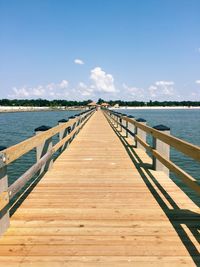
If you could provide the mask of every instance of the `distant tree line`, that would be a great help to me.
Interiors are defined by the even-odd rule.
[[[113,106],[117,104],[120,106],[141,106],[139,107],[146,106],[200,106],[200,101],[153,101],[151,100],[147,102],[139,101],[128,101],[116,100],[104,101],[104,100],[100,98],[97,103],[100,104],[104,103],[102,102],[106,102],[110,105]]]
[[[16,99],[12,100],[6,99],[1,99],[0,102],[0,106],[22,106],[41,107],[48,107],[67,106],[84,106],[91,102],[93,101],[91,100],[81,101],[77,101],[59,100],[55,100],[37,99]]]
[[[68,106],[66,107],[75,106],[84,106],[93,101],[91,100],[79,101],[59,100],[34,99],[12,99],[14,100],[6,99],[0,99],[0,106],[20,106],[47,107]],[[104,102],[106,102],[113,106],[117,104],[120,106],[141,106],[139,107],[146,106],[194,106],[200,106],[200,101],[153,101],[151,100],[147,102],[139,101],[130,101],[114,100],[106,101],[100,98],[97,103],[100,104]]]

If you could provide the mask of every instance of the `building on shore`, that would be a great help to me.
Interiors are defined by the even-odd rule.
[[[110,105],[107,103],[105,102],[101,104],[101,107],[106,108],[108,108]]]
[[[96,108],[98,106],[96,102],[92,101],[94,102],[90,102],[89,104],[86,105],[90,108],[88,109]]]

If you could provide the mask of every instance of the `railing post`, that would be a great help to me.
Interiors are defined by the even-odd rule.
[[[115,120],[115,115],[116,114],[112,113],[113,123],[114,128],[116,123]]]
[[[122,125],[121,127],[122,121],[122,115],[120,113],[119,120],[119,125],[120,123],[119,128],[120,126],[119,132],[122,132]]]
[[[146,142],[146,132],[141,129],[140,128],[136,126],[135,129],[135,134],[141,139],[145,142]],[[147,150],[135,139],[136,148],[139,148],[145,151]],[[141,123],[145,125],[146,125],[146,120],[142,118],[138,118],[137,120],[136,118],[136,121]]]
[[[122,118],[122,125],[126,128],[124,129],[125,131],[125,137],[128,137],[128,133],[126,129],[128,128],[128,122],[126,120]],[[127,117],[127,115],[126,114],[122,114],[123,117]],[[123,126],[122,128],[122,133],[123,131]]]
[[[133,138],[133,136],[135,133],[135,128],[134,124],[129,122],[128,127],[128,128],[133,134],[132,136],[129,132],[128,134],[128,138],[129,137]],[[129,118],[134,119],[134,116],[130,115],[128,115]]]
[[[36,147],[36,156],[37,162],[50,150],[51,150],[53,146],[52,143],[52,137],[50,137],[41,144],[40,145]],[[40,174],[44,171],[46,171],[50,169],[52,167],[53,163],[53,159],[51,159],[47,161],[45,165],[41,168],[40,173]],[[35,134],[37,135],[41,133],[50,129],[51,127],[43,125],[35,129]]]
[[[169,160],[170,156],[170,146],[162,141],[158,139],[153,137],[153,148],[166,159]],[[153,155],[153,168],[157,171],[162,171],[169,176],[169,169],[164,165],[157,159]],[[170,128],[164,125],[156,125],[158,126],[154,126],[153,128],[159,131],[162,131],[167,134],[170,134]]]
[[[82,123],[84,119],[84,114],[82,113],[79,114],[80,118],[80,123]]]
[[[8,184],[7,167],[5,163],[6,159],[5,155],[1,152],[2,151],[7,148],[0,145],[0,236],[4,234],[5,230],[6,231],[10,224],[10,220],[9,211],[4,207],[9,203],[8,188]]]
[[[77,126],[78,126],[82,123],[83,119],[83,118],[82,114],[78,114],[78,118],[79,118]],[[80,132],[80,128],[79,128],[77,133],[79,133]],[[89,117],[89,114],[88,115]]]
[[[128,138],[128,129],[129,125],[128,121],[125,121],[126,133],[126,138]],[[127,118],[127,115],[126,116]]]
[[[60,141],[68,135],[70,130],[69,131],[70,127],[69,127],[65,128],[66,129],[60,131],[59,134],[59,141]],[[69,121],[65,119],[62,119],[58,121],[58,125],[62,125],[66,123],[67,122]],[[67,148],[68,142],[67,142],[58,150],[61,152]]]
[[[116,122],[117,126],[116,124],[117,130],[119,126],[120,128],[119,122],[120,124],[120,117],[118,113],[116,116]]]
[[[83,115],[82,114],[78,114],[75,116],[79,118],[78,119],[76,127],[80,125],[83,121]],[[88,113],[85,117],[86,120],[87,118],[88,117],[90,113]],[[80,127],[77,132],[77,135],[80,131]]]
[[[114,125],[117,129],[118,125],[118,117],[115,113],[114,116],[114,121],[115,119],[114,124]]]
[[[114,115],[115,114],[111,113],[110,112],[111,122],[113,125],[114,127]]]
[[[71,126],[71,131],[72,131],[76,128],[77,122],[73,122],[75,123]],[[70,140],[69,138],[69,143],[71,143],[75,136],[75,134],[72,135],[74,136],[71,136]],[[73,116],[71,116],[67,119],[72,120],[70,119],[74,119],[77,117]]]
[[[81,118],[80,114],[76,114],[75,116],[78,120],[77,119],[76,128],[81,122]],[[87,116],[88,116],[88,115],[87,114]]]

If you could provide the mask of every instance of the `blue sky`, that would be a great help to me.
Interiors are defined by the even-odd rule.
[[[148,100],[200,100],[200,0],[58,0],[0,0],[0,98],[36,98],[59,99],[91,99],[95,100],[101,97],[105,99]]]

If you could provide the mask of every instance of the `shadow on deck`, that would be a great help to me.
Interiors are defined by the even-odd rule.
[[[200,261],[199,257],[200,253],[199,249],[200,239],[200,214],[195,212],[188,209],[184,209],[180,208],[176,200],[172,198],[162,184],[162,179],[159,180],[157,175],[155,171],[152,171],[152,165],[147,163],[143,162],[136,151],[135,146],[130,144],[127,140],[126,136],[120,131],[106,118],[108,122],[121,141],[133,163],[137,169],[148,188],[151,193],[168,218],[188,252],[191,256],[194,262],[198,266],[200,266]],[[196,200],[194,206],[199,202],[199,200]],[[191,200],[194,201],[194,199]]]

